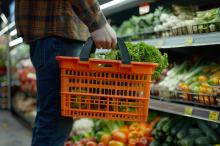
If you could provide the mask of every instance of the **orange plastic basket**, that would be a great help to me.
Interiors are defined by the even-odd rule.
[[[59,60],[61,71],[61,110],[62,116],[72,117],[79,118],[86,118],[107,119],[112,120],[135,121],[147,121],[149,102],[150,88],[151,76],[156,68],[157,64],[153,63],[133,62],[129,64],[123,64],[122,61],[110,60],[94,59],[90,59],[87,61],[82,61],[81,55],[80,57],[68,57],[58,56],[57,59]],[[118,43],[122,43],[124,42],[118,38]],[[81,54],[85,54],[82,50]],[[123,43],[122,46],[126,46]],[[88,45],[88,40],[86,44]]]

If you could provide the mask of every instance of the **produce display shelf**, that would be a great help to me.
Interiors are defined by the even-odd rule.
[[[22,113],[17,109],[16,108],[13,104],[12,110],[11,108],[13,114],[19,119],[17,120],[19,120],[28,128],[32,129],[34,127],[34,123],[33,119],[29,118]]]
[[[179,115],[184,116],[195,118],[203,120],[210,121],[218,123],[220,123],[220,112],[216,110],[213,110],[199,107],[188,105],[175,103],[164,101],[154,99],[150,99],[150,104],[149,108],[152,110],[160,111],[170,113]]]
[[[197,34],[187,35],[179,36],[175,36],[163,38],[151,39],[141,40],[133,41],[134,43],[143,42],[147,43],[161,49],[172,48],[188,47],[195,46],[202,46],[215,45],[219,45],[220,43],[220,32],[211,32],[213,33]]]

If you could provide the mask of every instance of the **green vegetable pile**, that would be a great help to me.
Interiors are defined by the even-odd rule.
[[[206,122],[201,120],[197,120],[189,118],[185,118],[180,116],[176,116],[172,117],[167,117],[161,118],[159,122],[157,124],[152,132],[152,136],[153,135],[155,139],[150,145],[151,146],[210,146],[216,144],[220,142],[219,136],[220,132],[220,125],[212,122]]]
[[[89,119],[81,119],[74,122],[73,129],[74,135],[72,135],[72,141],[75,142],[79,141],[84,138],[90,138],[94,137],[97,141],[100,141],[102,135],[106,134],[109,135],[113,132],[112,131],[116,130],[123,126],[124,126],[125,122],[123,121],[111,120],[107,120]]]
[[[145,15],[141,16],[133,16],[129,19],[123,22],[117,29],[116,25],[114,29],[116,30],[118,36],[123,37],[124,37],[128,40],[151,39],[164,36],[181,35],[186,32],[174,32],[168,33],[165,31],[183,27],[187,27],[187,33],[191,34],[192,33],[202,33],[215,32],[220,30],[219,24],[220,20],[220,8],[214,8],[209,10],[193,12],[197,10],[196,9],[196,8],[190,12],[190,8],[188,7],[182,9],[182,8],[174,6],[174,8],[173,9],[169,9],[161,7],[158,7],[155,11]],[[193,25],[198,25],[197,29],[192,29]]]
[[[204,11],[198,11],[197,13],[197,17],[195,19],[197,23],[197,24],[210,23],[215,22],[219,22],[220,20],[220,8],[216,8],[212,9]]]
[[[159,7],[152,13],[151,13],[141,16],[133,16],[128,20],[123,22],[120,27],[116,30],[118,36],[126,36],[133,35],[139,33],[148,32],[152,32],[154,28],[156,25],[160,24],[160,15],[165,12],[168,12],[163,7]]]
[[[124,126],[125,122],[124,124],[124,121],[110,120],[94,120],[95,125],[94,126],[95,138],[96,136],[97,141],[100,141],[102,135],[107,134],[108,134],[108,135],[112,133],[112,131],[116,130],[123,126]]]
[[[155,79],[159,77],[163,70],[164,69],[168,66],[168,56],[166,53],[162,54],[158,49],[153,46],[147,44],[143,42],[142,42],[135,44],[129,42],[125,44],[127,47],[132,61],[141,62],[148,62],[157,63],[158,65],[158,66],[155,71],[153,75],[153,79]],[[121,58],[120,54],[119,49],[112,49],[109,53],[105,54],[105,59],[109,59],[120,60]]]

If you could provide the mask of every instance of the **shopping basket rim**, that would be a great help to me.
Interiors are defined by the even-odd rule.
[[[107,62],[112,63],[116,63],[124,65],[144,65],[156,67],[159,65],[157,63],[147,62],[139,62],[131,61],[131,64],[122,64],[121,60],[117,60],[103,59],[89,58],[89,61],[103,62],[103,61],[107,63]],[[57,56],[56,59],[59,60],[76,60],[80,62],[89,62],[87,61],[80,61],[80,58],[78,57],[61,56]]]

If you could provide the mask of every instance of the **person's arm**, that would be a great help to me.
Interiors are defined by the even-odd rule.
[[[75,12],[82,21],[86,24],[89,29],[90,32],[92,32],[104,26],[107,22],[105,17],[100,9],[98,2],[95,0],[70,0],[73,8]]]
[[[99,2],[98,4],[97,0],[68,0],[70,1],[75,12],[78,16],[87,26],[95,43],[97,48],[114,48],[117,42],[115,31],[111,28],[106,19],[103,13],[100,9]]]

